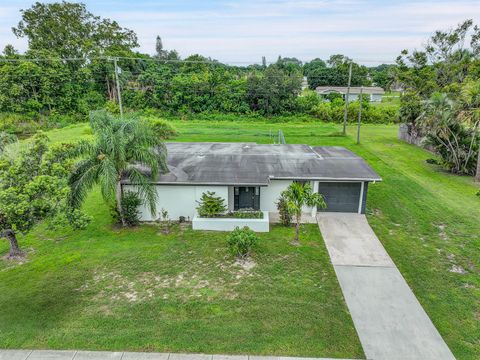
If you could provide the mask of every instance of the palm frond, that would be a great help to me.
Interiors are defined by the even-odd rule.
[[[152,216],[155,216],[156,210],[157,194],[155,186],[152,185],[150,178],[143,173],[137,168],[133,167],[129,169],[128,174],[127,175],[131,183],[136,185],[136,188],[139,196],[149,207]]]
[[[87,195],[89,190],[98,182],[98,169],[99,165],[97,159],[90,159],[81,160],[76,166],[69,178],[68,183],[71,189],[70,194],[68,201],[70,206],[74,208],[79,208],[85,199]]]

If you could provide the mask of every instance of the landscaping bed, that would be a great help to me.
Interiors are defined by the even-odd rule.
[[[218,215],[215,217],[207,217],[193,216],[192,225],[194,230],[204,230],[227,231],[231,231],[238,227],[242,228],[246,226],[257,232],[269,232],[269,219],[268,212],[260,212],[255,212],[255,216],[246,216],[244,212],[240,217],[233,215],[229,215],[229,213]],[[260,213],[261,217],[257,214]]]

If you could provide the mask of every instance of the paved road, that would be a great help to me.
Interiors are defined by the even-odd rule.
[[[49,350],[0,350],[0,360],[342,360],[340,359],[299,358],[289,357],[263,356],[245,356],[193,354],[146,353],[124,352],[65,351],[61,350],[53,351]]]
[[[340,213],[322,213],[317,216],[319,226],[358,334],[367,358],[374,360],[451,360],[455,358],[429,318],[369,225],[364,215]]]

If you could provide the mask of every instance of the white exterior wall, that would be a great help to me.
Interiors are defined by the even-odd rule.
[[[382,100],[383,95],[379,94],[371,94],[370,101],[373,102],[381,102]]]
[[[271,180],[269,186],[260,188],[260,210],[265,211],[274,212],[278,212],[276,204],[280,196],[282,191],[286,190],[286,188],[294,181],[290,180]],[[316,210],[309,207],[304,207],[302,212],[306,213],[313,214],[313,210]],[[311,182],[312,189],[316,190],[315,189],[315,182]],[[318,192],[318,183],[316,188]]]
[[[200,200],[203,192],[211,191],[216,193],[216,195],[225,199],[225,204],[229,204],[229,193],[228,186],[201,186],[179,185],[156,185],[156,189],[158,198],[157,202],[156,215],[152,216],[148,206],[142,205],[140,209],[140,217],[141,221],[154,221],[158,219],[162,208],[168,211],[169,218],[172,220],[177,220],[181,216],[192,219],[196,213],[196,208],[198,205],[197,200]],[[126,185],[122,188],[126,191],[134,188],[134,186]]]

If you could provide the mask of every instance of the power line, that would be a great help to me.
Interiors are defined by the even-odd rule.
[[[29,58],[0,58],[0,62],[41,62],[56,61],[60,62],[71,61],[82,61],[105,60],[113,61],[113,58],[128,60],[137,60],[158,62],[168,64],[168,63],[175,64],[177,63],[182,64],[207,64],[223,66],[228,66],[231,64],[241,64],[249,66],[262,66],[261,63],[254,61],[231,61],[223,63],[217,60],[192,60],[170,59],[164,59],[153,57],[144,58],[144,57],[107,56],[106,56],[97,56],[93,57],[65,57]],[[365,63],[365,62],[385,64],[395,64],[395,60],[369,59],[356,59],[356,63]],[[267,62],[268,65],[276,64],[278,62]],[[303,65],[309,62],[302,62]]]

